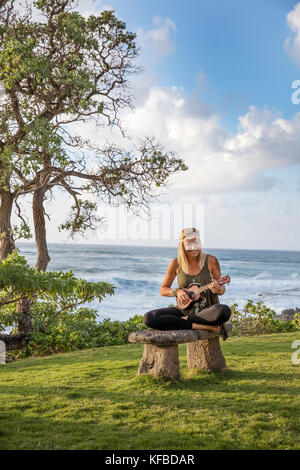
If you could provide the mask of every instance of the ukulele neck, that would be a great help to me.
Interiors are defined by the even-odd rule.
[[[199,294],[203,292],[208,289],[211,284],[210,282],[209,284],[207,284],[201,287],[198,287],[198,290]]]

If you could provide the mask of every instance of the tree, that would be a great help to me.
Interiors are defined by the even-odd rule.
[[[133,151],[126,151],[111,143],[100,148],[93,142],[83,139],[72,130],[72,123],[94,121],[100,129],[106,125],[122,128],[119,115],[123,108],[132,107],[132,97],[129,92],[128,83],[130,76],[140,72],[134,63],[138,53],[135,42],[135,34],[127,31],[124,23],[117,19],[113,11],[103,11],[99,16],[91,15],[86,19],[73,9],[74,0],[37,0],[33,3],[43,15],[43,22],[32,21],[32,6],[27,5],[26,12],[22,15],[16,11],[13,0],[0,2],[0,81],[4,84],[5,94],[0,97],[0,194],[1,198],[0,215],[0,259],[4,259],[14,248],[15,236],[29,236],[29,228],[20,205],[20,198],[32,193],[32,205],[37,256],[36,269],[45,271],[50,259],[47,246],[45,222],[45,201],[54,187],[60,187],[73,197],[74,204],[70,215],[60,228],[69,230],[72,235],[94,226],[102,220],[96,215],[97,205],[82,197],[82,191],[96,195],[97,200],[112,205],[123,204],[132,209],[148,208],[150,200],[157,197],[153,189],[166,186],[169,174],[188,169],[182,160],[173,152],[164,153],[161,145],[152,138],[147,137],[140,140]],[[20,318],[19,327],[21,331],[30,329],[30,303],[25,296],[19,304]],[[17,228],[11,226],[12,211],[15,206],[22,225]]]
[[[58,185],[74,197],[74,217],[61,227],[69,228],[73,234],[89,225],[92,220],[91,214],[97,207],[78,199],[78,192],[84,189],[111,203],[123,203],[130,207],[144,205],[151,196],[150,189],[152,185],[164,186],[170,173],[186,169],[182,160],[175,158],[175,153],[163,154],[159,144],[148,138],[138,144],[135,155],[110,144],[101,149],[77,135],[71,135],[68,124],[93,119],[100,125],[104,125],[103,118],[110,125],[120,126],[119,110],[132,104],[132,98],[127,91],[128,76],[138,71],[133,62],[137,55],[135,35],[126,31],[125,24],[117,19],[112,11],[103,11],[100,16],[91,16],[86,19],[71,9],[73,0],[39,0],[34,3],[46,18],[44,24],[31,21],[31,8],[23,18],[13,10],[14,0],[5,2],[6,15],[2,15],[0,58],[1,81],[5,84],[6,94],[2,104],[2,145],[1,160],[4,172],[2,185],[3,193],[3,212],[6,216],[1,232],[9,234],[10,206],[24,194],[33,193],[33,212],[38,253],[37,267],[45,270],[49,260],[47,249],[43,202],[47,192]],[[86,155],[82,150],[94,152],[94,165],[88,168]],[[3,239],[3,255],[11,250],[12,241]],[[70,153],[70,149],[80,149],[82,155]],[[25,220],[21,218],[23,231],[27,229]],[[85,183],[78,186],[78,178]]]

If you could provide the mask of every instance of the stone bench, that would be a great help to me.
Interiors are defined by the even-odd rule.
[[[187,343],[187,358],[188,368],[208,372],[219,370],[226,371],[227,369],[226,362],[221,350],[219,339],[219,333],[202,330],[172,330],[164,331],[153,329],[131,332],[128,337],[128,341],[132,343],[140,343],[144,344],[144,350],[142,359],[138,369],[138,374],[150,374],[155,376],[160,375],[170,379],[175,379],[179,377],[180,373],[179,353],[178,344]],[[228,331],[233,326],[227,323]]]

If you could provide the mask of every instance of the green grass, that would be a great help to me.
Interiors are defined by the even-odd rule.
[[[142,355],[142,345],[128,345],[107,347],[54,355],[43,358],[30,358],[0,366],[0,449],[220,449],[300,449],[300,385],[300,366],[292,363],[292,342],[300,338],[298,333],[283,333],[254,337],[234,337],[221,344],[229,369],[227,373],[218,372],[211,374],[192,374],[187,370],[185,345],[180,345],[181,379],[174,382],[136,375],[139,362]]]

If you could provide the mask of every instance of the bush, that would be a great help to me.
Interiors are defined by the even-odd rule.
[[[238,304],[233,304],[231,307],[232,314],[230,320],[233,325],[233,335],[243,336],[244,335],[249,336],[272,333],[296,331],[300,326],[300,319],[295,318],[291,321],[281,321],[275,318],[276,312],[260,302],[255,303],[251,300],[248,300],[246,304],[242,310],[238,309]]]
[[[143,324],[143,315],[136,315],[125,321],[112,320],[107,318],[102,321],[97,321],[97,309],[83,307],[60,312],[54,302],[38,301],[31,307],[31,316],[33,330],[30,334],[30,340],[26,347],[19,353],[15,352],[10,353],[11,356],[25,357],[30,356],[43,356],[61,352],[125,344],[130,332],[148,328]],[[233,334],[250,336],[263,334],[294,331],[300,328],[300,314],[296,314],[293,321],[281,321],[274,318],[275,311],[260,303],[248,300],[243,309],[238,309],[237,303],[231,306],[232,315],[230,321],[233,325]]]
[[[295,325],[299,328],[300,328],[300,312],[297,312],[294,316],[293,321]]]
[[[32,306],[31,313],[33,331],[30,334],[30,339],[28,345],[17,357],[25,357],[30,355],[37,356],[41,356],[61,352],[105,346],[126,344],[129,332],[147,328],[143,322],[143,316],[137,315],[126,321],[113,321],[109,319],[105,319],[101,322],[97,322],[97,310],[89,308],[80,308],[73,312],[57,313],[55,305],[48,302],[39,302]]]

